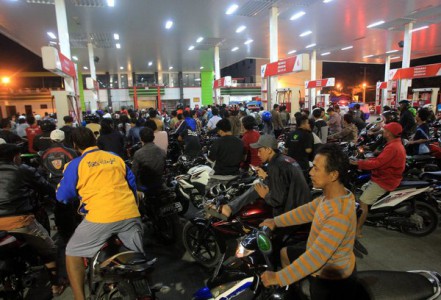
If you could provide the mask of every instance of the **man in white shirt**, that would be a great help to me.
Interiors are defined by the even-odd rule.
[[[216,128],[216,125],[218,121],[222,119],[222,118],[218,116],[219,112],[217,108],[215,106],[212,110],[212,112],[213,116],[209,119],[207,126],[208,129],[211,130]]]

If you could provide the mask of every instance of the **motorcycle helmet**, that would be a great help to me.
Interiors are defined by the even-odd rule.
[[[386,111],[381,115],[383,116],[385,120],[385,124],[387,124],[391,122],[398,122],[399,120],[399,118],[397,112],[393,111]]]
[[[100,120],[98,116],[94,114],[89,114],[85,116],[84,119],[85,120],[87,124],[92,123],[99,123]]]
[[[56,127],[54,123],[49,120],[44,120],[40,122],[40,127],[43,132],[50,132],[56,129]]]
[[[266,122],[270,122],[272,120],[272,116],[270,112],[268,111],[264,111],[262,114],[262,120]]]

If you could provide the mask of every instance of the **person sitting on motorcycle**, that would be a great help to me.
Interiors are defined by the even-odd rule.
[[[132,250],[143,253],[142,234],[143,230],[137,205],[137,194],[135,178],[131,171],[120,157],[112,153],[97,149],[95,134],[88,128],[82,127],[72,130],[72,139],[74,146],[82,155],[72,160],[66,167],[56,195],[57,200],[63,203],[69,202],[73,199],[79,198],[81,204],[80,211],[85,214],[83,221],[79,224],[66,247],[66,266],[71,286],[76,300],[85,300],[84,285],[85,270],[83,262],[83,257],[92,258],[112,235],[117,235],[126,247]]]
[[[361,237],[361,233],[363,225],[367,217],[369,206],[373,204],[383,195],[387,192],[395,190],[399,186],[402,179],[406,161],[406,153],[400,137],[403,129],[399,122],[392,122],[383,126],[383,136],[387,142],[386,146],[378,157],[365,160],[351,160],[351,164],[356,166],[360,169],[365,170],[371,170],[372,175],[370,181],[362,186],[363,193],[360,197],[359,202],[362,213],[358,221],[357,230],[357,237]]]
[[[51,132],[56,129],[56,125],[54,123],[49,120],[43,120],[40,125],[40,127],[42,131],[42,133],[38,135],[36,135],[33,141],[33,150],[37,152],[42,151],[44,151],[51,147],[52,143],[50,136]]]
[[[343,127],[341,131],[334,134],[328,136],[328,139],[338,139],[342,142],[352,142],[356,144],[358,136],[358,130],[356,125],[354,124],[353,117],[351,114],[345,114],[343,117]]]
[[[313,167],[310,172],[311,180],[314,187],[323,190],[323,196],[316,198],[311,202],[289,211],[272,219],[265,220],[260,226],[266,226],[273,230],[277,227],[285,227],[313,222],[311,228],[307,242],[306,251],[300,251],[295,245],[282,248],[280,252],[282,268],[279,272],[266,271],[260,276],[265,287],[276,285],[286,286],[299,281],[304,278],[309,278],[311,299],[354,299],[354,287],[355,257],[353,251],[357,219],[355,207],[355,196],[344,186],[349,165],[348,158],[336,144],[325,144],[318,151],[313,162]]]
[[[183,115],[185,119],[179,126],[175,132],[178,138],[178,141],[184,143],[184,154],[190,157],[190,158],[194,158],[200,155],[202,149],[197,131],[197,126],[198,128],[197,122],[193,117],[192,119],[190,112],[184,111]]]
[[[243,194],[232,201],[228,204],[220,207],[220,212],[228,217],[233,214],[235,214],[245,205],[260,198],[264,199],[266,203],[273,207],[273,215],[276,216],[309,202],[311,199],[310,191],[301,169],[294,159],[279,153],[277,149],[277,141],[273,135],[262,135],[256,143],[250,145],[253,149],[258,149],[258,154],[263,164],[268,163],[266,173],[262,168],[256,167],[259,177],[263,179],[263,182],[256,184]]]
[[[426,108],[421,108],[417,113],[416,117],[417,125],[417,129],[413,138],[408,141],[407,147],[407,151],[409,155],[416,155],[429,154],[430,150],[428,146],[428,142],[430,141],[430,131],[429,127],[427,123],[428,119],[429,119],[430,113]]]
[[[55,196],[53,187],[33,168],[21,163],[20,156],[20,148],[13,144],[0,144],[0,171],[2,178],[0,181],[0,230],[3,230],[18,234],[34,249],[42,259],[46,267],[50,273],[50,277],[52,284],[52,291],[54,295],[60,295],[64,289],[64,285],[59,283],[56,272],[56,266],[57,248],[47,231],[36,219],[33,212],[35,208],[33,202],[36,200],[31,197],[34,191],[47,195]]]
[[[164,172],[166,155],[165,151],[155,144],[154,143],[155,136],[153,131],[151,128],[145,127],[140,132],[141,142],[143,146],[139,150],[135,152],[132,164],[132,171],[137,180],[137,185],[142,190],[151,192],[152,189],[157,190],[162,184],[162,177]]]

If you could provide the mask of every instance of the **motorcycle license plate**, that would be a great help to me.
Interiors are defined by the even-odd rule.
[[[183,209],[183,208],[180,202],[175,202],[160,208],[160,215],[162,216],[166,216],[172,214],[181,212]]]

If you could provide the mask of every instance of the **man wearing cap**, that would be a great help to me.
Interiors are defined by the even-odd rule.
[[[409,111],[409,107],[410,101],[406,100],[401,100],[400,102],[399,100],[400,108],[400,119],[399,123],[400,123],[403,129],[402,136],[402,138],[409,139],[410,135],[412,134],[416,127],[416,123],[413,114]]]
[[[260,168],[257,168],[258,176],[264,180],[257,184],[242,195],[232,201],[227,205],[221,207],[222,214],[229,216],[236,213],[245,205],[259,198],[263,198],[267,204],[273,207],[273,215],[277,216],[306,203],[310,202],[311,198],[309,188],[299,166],[294,159],[279,153],[277,149],[277,141],[273,135],[262,135],[257,142],[249,146],[258,150],[258,155],[263,164],[268,163],[267,172]]]
[[[402,126],[396,122],[387,123],[383,128],[383,137],[386,139],[387,143],[385,147],[378,157],[366,160],[351,161],[351,165],[356,165],[359,169],[366,170],[371,170],[371,180],[362,187],[363,193],[360,197],[359,201],[362,212],[357,225],[357,233],[358,237],[361,237],[361,230],[367,216],[369,206],[373,204],[383,195],[387,192],[395,190],[399,186],[402,179],[402,175],[405,168],[406,156],[406,152],[400,137],[403,131]]]

